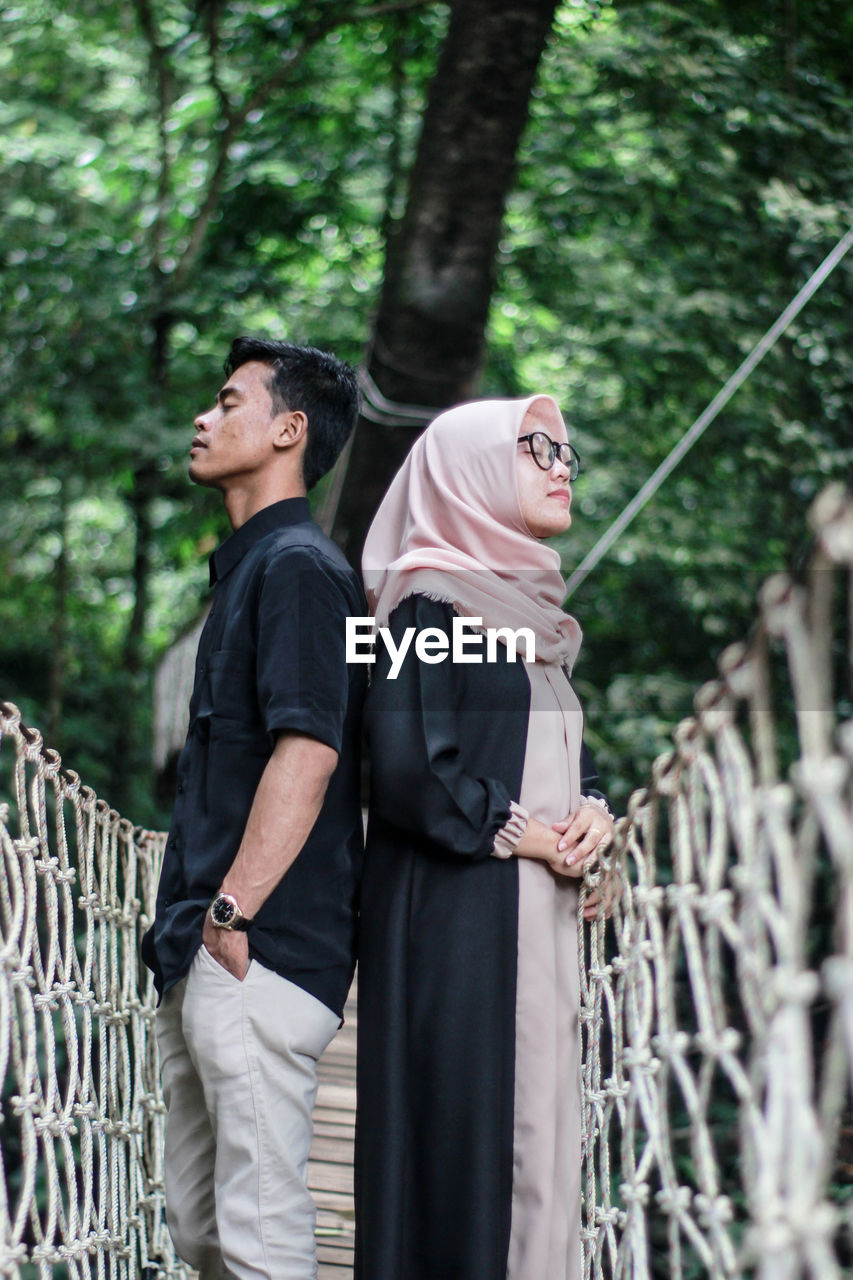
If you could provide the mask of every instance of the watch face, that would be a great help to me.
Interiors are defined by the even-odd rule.
[[[236,916],[236,901],[228,895],[219,895],[214,901],[211,907],[211,917],[214,924],[220,927],[226,927],[230,925]]]

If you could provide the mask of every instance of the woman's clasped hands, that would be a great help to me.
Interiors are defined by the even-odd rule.
[[[615,832],[613,816],[602,806],[596,803],[582,802],[576,811],[552,825],[552,830],[558,834],[557,849],[560,873],[581,879],[590,867],[595,865],[599,854],[611,846]],[[600,882],[588,889],[584,905],[584,916],[588,921],[596,917],[600,903],[604,902],[606,915],[610,915],[619,895],[618,874],[608,869],[600,878]]]

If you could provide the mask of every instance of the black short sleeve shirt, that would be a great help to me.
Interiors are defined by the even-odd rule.
[[[346,617],[368,613],[358,578],[338,549],[311,520],[308,499],[295,498],[262,509],[217,549],[211,560],[212,605],[199,643],[187,740],[179,761],[176,801],[160,879],[155,923],[143,942],[143,953],[161,993],[185,975],[200,944],[205,912],[236,855],[260,777],[281,732],[302,732],[332,747],[340,756],[317,821],[300,854],[258,913],[248,935],[251,956],[310,992],[340,1016],[352,974],[355,896],[362,851],[359,750],[365,666],[346,663]]]

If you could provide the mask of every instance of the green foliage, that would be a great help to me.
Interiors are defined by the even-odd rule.
[[[797,30],[781,4],[737,9],[719,3],[627,4],[604,8],[594,21],[581,3],[563,7],[537,90],[517,190],[512,200],[492,323],[491,388],[552,389],[564,405],[587,469],[575,489],[575,524],[563,547],[567,569],[577,564],[710,400],[851,222],[853,75],[837,51],[852,22],[847,7],[829,0],[799,13]],[[620,803],[641,779],[677,719],[690,711],[691,690],[714,673],[713,660],[723,646],[748,631],[756,590],[764,577],[798,559],[806,542],[806,505],[827,481],[850,473],[853,426],[849,390],[853,383],[848,296],[853,265],[847,260],[837,271],[572,601],[588,637],[578,674],[588,687],[587,722],[600,739],[599,764]]]
[[[358,361],[381,285],[385,232],[404,209],[406,178],[448,10],[441,3],[375,17],[332,0],[223,5],[144,0],[123,7],[24,0],[0,14],[2,170],[0,352],[3,542],[0,548],[0,694],[14,698],[97,788],[140,821],[163,820],[151,798],[146,739],[151,673],[160,654],[198,612],[206,586],[206,554],[227,529],[216,495],[190,491],[184,472],[194,413],[210,402],[231,336],[260,331],[326,346]],[[576,564],[732,371],[851,220],[851,15],[840,0],[742,7],[725,0],[601,4],[572,0],[561,7],[536,89],[499,257],[483,388],[488,395],[551,390],[565,407],[586,466],[575,492],[575,525],[563,548],[567,569]],[[852,367],[848,263],[840,268],[572,603],[587,632],[578,677],[599,769],[618,803],[639,783],[722,646],[749,628],[757,583],[801,552],[808,499],[850,465]],[[137,600],[142,600],[141,669],[132,663]],[[134,555],[140,538],[150,553],[141,567]]]
[[[425,89],[445,20],[443,6],[373,19],[342,5],[195,6],[169,2],[112,8],[87,4],[70,11],[53,0],[28,0],[1,15],[0,71],[7,87],[0,113],[5,142],[0,168],[7,197],[0,215],[4,259],[0,282],[0,385],[3,395],[0,446],[11,463],[0,476],[4,521],[0,565],[7,588],[0,606],[2,695],[16,700],[90,783],[142,823],[165,819],[153,806],[146,749],[152,665],[200,608],[207,583],[206,556],[228,529],[216,495],[192,493],[184,475],[194,415],[212,401],[230,339],[239,332],[265,333],[329,347],[357,361],[381,274],[384,218],[400,211],[401,171],[410,161]],[[134,608],[145,592],[141,672],[130,662]],[[146,540],[147,564],[134,565],[138,539]],[[142,511],[151,525],[150,537],[137,525]],[[128,707],[138,732],[127,733]]]

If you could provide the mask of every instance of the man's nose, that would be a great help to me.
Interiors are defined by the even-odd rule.
[[[200,413],[194,418],[194,427],[200,431],[208,430],[208,412]]]

